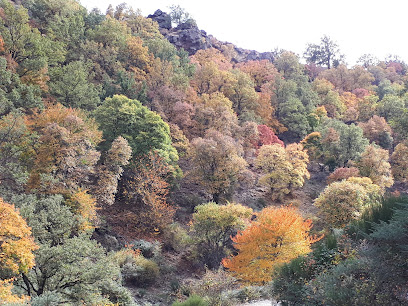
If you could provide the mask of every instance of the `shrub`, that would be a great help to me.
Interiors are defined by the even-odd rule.
[[[157,264],[153,261],[144,257],[139,251],[135,251],[131,249],[125,249],[116,253],[113,257],[117,262],[121,269],[121,273],[124,281],[130,284],[143,287],[150,285],[156,280],[159,275],[159,268]]]
[[[166,250],[173,250],[179,252],[183,251],[185,248],[190,239],[188,235],[186,230],[178,223],[171,223],[163,232],[163,245]]]
[[[171,305],[174,306],[209,306],[209,305],[202,297],[195,295],[191,295],[186,301],[182,302],[175,302]]]
[[[354,167],[346,168],[340,167],[342,168],[337,168],[334,172],[329,175],[327,179],[327,183],[330,184],[337,181],[342,181],[343,179],[347,179],[350,177],[358,177],[360,176],[358,168]]]
[[[157,241],[151,242],[144,240],[134,240],[128,245],[131,246],[133,250],[139,250],[144,257],[147,258],[151,258],[158,257],[161,253],[161,247],[160,242]]]
[[[225,271],[221,268],[215,271],[207,270],[203,276],[199,281],[189,285],[189,290],[194,294],[205,297],[210,305],[224,305],[223,300],[223,296],[225,292],[232,289],[236,284],[236,279],[231,276]]]

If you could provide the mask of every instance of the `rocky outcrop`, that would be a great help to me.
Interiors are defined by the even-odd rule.
[[[164,29],[165,30],[170,30],[172,27],[171,18],[169,14],[160,10],[156,10],[154,13],[154,14],[148,16],[147,18],[149,18],[157,22],[160,30]]]
[[[171,29],[165,37],[174,45],[178,48],[183,48],[191,55],[195,54],[198,50],[210,48],[212,46],[210,40],[205,31],[199,29],[194,22],[187,22],[181,24],[175,28]]]
[[[268,60],[273,62],[275,56],[273,52],[258,52],[254,50],[249,50],[238,47],[230,43],[217,40],[214,36],[208,35],[204,30],[200,30],[194,21],[190,20],[173,28],[171,24],[171,20],[170,15],[158,9],[153,15],[149,15],[148,18],[150,18],[158,23],[161,34],[166,37],[169,41],[178,48],[184,48],[191,56],[199,50],[211,48],[217,49],[221,51],[228,49],[233,52],[229,52],[233,62],[243,62],[253,60]]]

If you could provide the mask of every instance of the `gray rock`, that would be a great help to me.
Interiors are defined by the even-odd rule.
[[[147,18],[149,18],[155,21],[159,24],[159,28],[161,28],[169,30],[172,28],[171,19],[170,15],[160,10],[156,10],[154,13],[154,14],[148,16]]]
[[[193,55],[199,50],[211,48],[222,50],[225,45],[232,45],[234,46],[235,54],[232,59],[232,61],[238,63],[253,60],[268,60],[273,62],[275,56],[273,52],[258,52],[254,50],[250,50],[239,48],[232,44],[227,42],[220,41],[211,35],[208,35],[205,30],[200,30],[192,19],[180,24],[174,28],[171,27],[171,20],[170,15],[158,9],[153,15],[149,15],[148,17],[158,22],[161,34],[170,42],[178,48],[182,48],[187,51],[189,55]]]

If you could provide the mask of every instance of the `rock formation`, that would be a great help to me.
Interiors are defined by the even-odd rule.
[[[231,43],[218,41],[213,35],[208,35],[204,30],[200,30],[192,19],[180,24],[176,27],[172,27],[170,15],[158,9],[154,14],[147,16],[158,23],[161,34],[169,40],[174,45],[178,48],[183,48],[191,55],[195,54],[198,50],[212,48],[210,47],[223,51],[228,49],[233,62],[243,62],[251,60],[261,60],[265,59],[272,62],[275,56],[273,52],[258,52],[254,50],[250,50],[239,48]]]

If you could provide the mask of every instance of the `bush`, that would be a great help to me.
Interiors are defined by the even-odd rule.
[[[190,239],[190,238],[187,233],[187,232],[181,225],[177,223],[173,223],[166,228],[163,233],[163,239],[164,243],[163,245],[166,251],[167,250],[168,250],[180,252],[184,250]]]
[[[201,296],[206,298],[210,306],[223,305],[229,305],[229,303],[226,303],[225,292],[234,288],[236,284],[236,280],[225,271],[221,268],[214,271],[210,270],[206,270],[206,271],[202,278],[197,282],[192,283],[188,284],[184,284],[184,290],[196,295]]]
[[[129,244],[132,248],[134,250],[140,250],[141,254],[146,258],[150,258],[157,257],[161,254],[161,246],[159,242],[157,241],[151,242],[144,240],[134,240]]]
[[[294,259],[290,262],[282,265],[275,269],[273,274],[272,289],[272,296],[285,305],[304,305],[306,302],[305,298],[308,293],[305,285],[319,273],[329,268],[342,256],[338,249],[338,244],[336,236],[330,233],[323,241],[316,243],[312,253]]]
[[[121,271],[125,281],[128,283],[138,286],[144,287],[152,284],[156,280],[159,275],[159,268],[157,264],[151,260],[144,258],[141,254],[140,256],[135,257],[132,262],[126,262],[122,268]]]
[[[191,295],[186,301],[182,302],[175,302],[171,305],[174,306],[206,306],[210,305],[201,297],[196,295]]]
[[[370,262],[367,258],[353,258],[344,261],[335,266],[330,270],[320,274],[307,285],[308,294],[306,294],[308,302],[304,304],[318,305],[322,304],[327,305],[400,305],[401,301],[397,301],[394,295],[390,292],[383,290],[384,285],[380,275],[375,270],[375,263]]]
[[[269,298],[268,289],[267,287],[263,286],[246,286],[248,287],[244,287],[237,290],[233,290],[226,293],[225,300],[232,301],[236,300],[239,303],[244,303],[253,301],[258,300],[262,298]]]
[[[144,257],[139,251],[134,251],[130,249],[124,249],[114,254],[113,259],[117,261],[121,269],[121,273],[123,278],[126,283],[138,286],[144,287],[152,284],[156,280],[159,275],[159,268],[157,264],[153,261]]]

